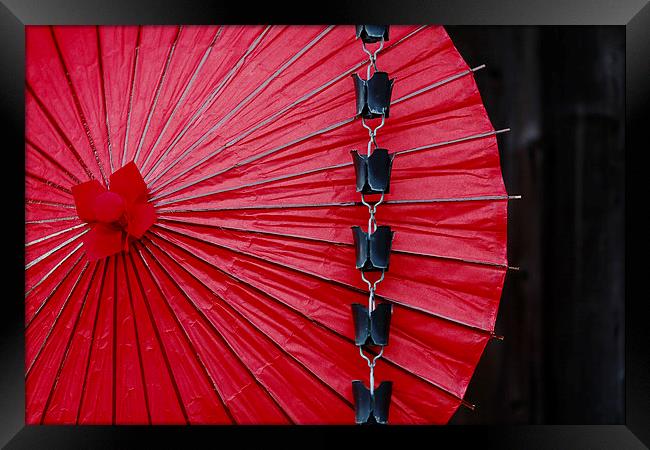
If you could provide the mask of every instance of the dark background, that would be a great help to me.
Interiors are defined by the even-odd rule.
[[[478,406],[475,412],[462,407],[451,421],[456,424],[612,424],[625,422],[624,297],[625,266],[625,28],[613,26],[451,26],[446,29],[469,66],[488,65],[474,75],[495,129],[509,127],[513,130],[499,138],[503,173],[508,193],[524,197],[509,203],[509,264],[522,267],[520,272],[508,272],[496,327],[497,333],[505,336],[504,341],[490,341],[468,389],[466,399]]]

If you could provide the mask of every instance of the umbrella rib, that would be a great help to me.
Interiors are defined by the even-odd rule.
[[[176,135],[172,141],[167,147],[163,153],[157,160],[155,164],[150,168],[144,176],[145,181],[158,166],[166,157],[174,146],[178,143],[189,129],[195,123],[197,119],[210,105],[230,81],[233,77],[235,73],[244,63],[249,54],[253,52],[272,26],[268,25],[264,29],[251,44],[246,51],[231,68],[229,71],[213,91],[193,114],[189,121],[183,128],[180,133]]]
[[[174,214],[231,211],[264,210],[289,209],[303,209],[316,208],[339,207],[345,207],[364,206],[360,201],[352,201],[350,202],[334,202],[311,204],[290,204],[268,205],[255,205],[217,208],[203,208],[171,209],[165,210],[161,209],[157,209],[159,214]],[[407,204],[430,203],[458,202],[475,201],[498,201],[505,200],[520,199],[521,195],[494,195],[490,196],[465,197],[455,198],[418,199],[410,200],[404,200],[384,201],[383,204]]]
[[[63,141],[65,145],[71,152],[76,160],[87,175],[89,179],[93,180],[95,177],[88,167],[79,153],[47,107],[36,94],[28,81],[26,81],[26,90],[32,97],[36,101],[37,105],[52,126]]]
[[[33,173],[27,171],[25,175],[27,178],[31,178],[47,186],[58,190],[69,195],[67,196],[72,196],[72,191],[68,188],[64,187],[57,183],[53,182]]]
[[[156,203],[156,206],[163,206],[197,199],[227,192],[230,192],[288,179],[302,177],[329,170],[334,170],[345,167],[352,166],[352,161],[334,165],[312,169],[296,173],[284,175],[220,189],[210,192],[203,193]],[[403,154],[456,144],[462,142],[491,136],[507,131],[501,130],[480,133],[456,139],[435,143],[412,149],[396,152],[396,156]],[[156,200],[170,195],[186,188],[188,186],[182,186],[161,196],[155,196],[150,200]]]
[[[83,182],[72,173],[63,166],[60,162],[55,159],[47,152],[46,152],[39,146],[29,139],[30,138],[25,137],[25,141],[27,145],[31,147],[35,150],[45,159],[54,166],[60,170],[73,181],[78,184]]]
[[[268,335],[262,331],[259,327],[242,313],[235,308],[223,297],[215,292],[200,279],[186,268],[175,260],[163,249],[149,238],[149,242],[176,264],[178,267],[207,289],[227,307],[231,311],[248,323],[251,327],[263,336],[282,353],[293,360],[316,380],[322,385],[331,391],[348,406],[352,408],[353,406],[351,402],[322,379],[301,361]],[[183,248],[177,244],[154,232],[150,232],[151,235],[191,255],[226,276],[254,291],[258,292],[264,296],[283,304],[280,300],[277,300],[269,294],[215,265],[214,265]]]
[[[111,257],[104,261],[102,276],[100,282],[99,293],[96,300],[97,305],[94,318],[88,356],[84,373],[82,386],[75,423],[77,426],[79,423],[81,411],[85,397],[87,380],[90,364],[92,358],[93,348],[94,344],[99,313],[101,305],[101,301],[108,265],[108,260]]]
[[[54,271],[63,265],[64,262],[83,246],[83,243],[79,243],[78,246],[67,255],[58,263],[39,281],[26,291],[25,297],[28,297],[30,293],[43,283]]]
[[[25,266],[25,270],[27,270],[35,265],[45,259],[72,242],[79,238],[83,235],[89,231],[85,230],[80,233],[70,238],[64,242],[49,250],[45,253],[31,261]]]
[[[197,208],[175,209],[156,209],[157,213],[170,214],[197,213],[206,212],[240,211],[255,210],[297,209],[310,208],[343,207],[361,206],[363,204],[359,201],[351,201],[349,202],[335,202],[312,204],[305,203],[297,204],[258,205],[240,206],[214,208]]]
[[[329,244],[339,246],[353,247],[354,245],[349,242],[342,242],[305,236],[267,231],[208,224],[159,217],[159,220],[184,225],[231,231],[269,236],[274,236],[297,240],[306,241]],[[409,255],[418,257],[440,259],[477,265],[504,268],[510,268],[505,264],[487,261],[475,260],[458,257],[444,255],[428,254],[405,250],[393,249],[392,253]]]
[[[331,279],[321,275],[306,271],[275,261],[270,260],[256,255],[247,253],[227,246],[209,241],[162,226],[154,223],[154,227],[159,228],[170,233],[182,236],[198,242],[229,251],[233,253],[245,256],[267,264],[285,269],[341,287],[352,292],[361,293],[367,296],[369,294],[366,290],[349,285],[343,282]],[[419,312],[425,315],[433,317],[487,334],[492,334],[491,331],[472,325],[416,307],[411,305],[376,294],[376,297],[400,306],[406,309]],[[156,235],[162,238],[162,236]]]
[[[245,370],[249,373],[251,377],[260,388],[265,391],[269,397],[279,409],[287,420],[292,424],[295,424],[291,418],[278,402],[276,398],[271,393],[261,382],[248,365],[246,365],[240,356],[224,336],[202,310],[187,293],[165,268],[156,256],[145,246],[143,246],[158,266],[167,276],[174,285],[178,291],[182,293],[187,302],[192,306],[207,325],[211,328],[213,332],[227,348]],[[172,258],[150,239],[148,241],[169,258],[176,263]],[[186,270],[179,265],[181,269]],[[211,291],[211,293],[216,294]]]
[[[146,167],[153,154],[153,150],[156,148],[166,131],[177,111],[179,106],[181,105],[196,79],[205,62],[208,58],[213,49],[216,42],[223,30],[223,26],[219,26],[215,34],[203,55],[199,63],[195,68],[188,82],[185,86],[181,95],[178,99],[173,108],[163,127],[152,146],[149,149],[147,156],[141,166],[142,170]]]
[[[485,68],[486,67],[485,63],[480,65],[450,76],[444,79],[422,88],[404,96],[393,102],[390,104],[397,104],[401,102],[417,96],[430,90],[470,74],[472,74],[477,71]]]
[[[109,115],[107,105],[107,100],[105,86],[105,78],[103,64],[103,56],[99,26],[96,26],[97,47],[98,57],[98,69],[100,77],[100,89],[103,107],[104,109],[104,116],[106,129],[107,147],[109,158],[109,162],[111,173],[115,171],[112,152],[112,148],[110,132]]]
[[[77,229],[86,225],[85,223],[82,223],[53,233],[26,243],[24,247],[28,247],[45,241],[70,231]]]
[[[349,118],[298,138],[267,151],[238,162],[215,173],[207,175],[170,191],[154,195],[152,199],[158,199],[166,197],[207,180],[223,174],[231,170],[265,158],[299,143],[341,127],[346,125],[356,120],[356,117]],[[434,83],[426,87],[391,102],[391,106],[397,104],[421,94],[432,89],[436,88],[467,75],[485,66],[484,65],[476,68],[464,71]],[[164,183],[151,192],[158,192],[171,183],[182,176],[198,167],[232,145],[233,141],[230,141]]]
[[[72,330],[67,342],[65,351],[58,368],[52,388],[51,388],[39,422],[42,425],[45,419],[47,411],[51,402],[53,395],[57,388],[61,373],[69,353],[71,344],[77,329],[81,316],[85,309],[89,292],[99,267],[99,263],[95,263],[93,271],[91,275],[86,293],[83,297],[82,304],[79,313],[75,319]]]
[[[214,268],[218,271],[266,297],[285,308],[340,339],[344,340],[346,344],[354,343],[354,340],[342,334],[322,323],[312,318],[296,308],[291,306],[274,296],[228,272],[213,265],[208,262],[178,245],[152,232],[158,238],[168,243],[176,248],[182,249],[187,253]],[[423,381],[462,402],[462,398],[445,388],[432,381],[410,372],[403,367],[389,359],[384,358],[398,369]],[[211,291],[205,284],[178,263],[175,263],[203,285]],[[162,252],[167,254],[168,258],[173,259],[157,245],[153,244]]]
[[[142,358],[141,341],[140,341],[138,328],[133,301],[130,283],[126,265],[126,258],[124,252],[121,253],[125,280],[129,301],[131,316],[133,319],[135,338],[139,364],[140,374],[142,384],[148,423],[152,423],[150,411],[148,392]]]
[[[350,118],[324,128],[267,151],[238,162],[215,173],[210,174],[188,183],[175,189],[153,197],[153,199],[168,197],[173,194],[210,179],[223,174],[233,169],[244,166],[252,162],[258,161],[287,148],[316,136],[323,134],[341,127],[355,121],[357,117]],[[391,105],[395,105],[409,99],[435,88],[441,86],[485,67],[484,65],[475,68],[461,72],[452,76],[436,82],[392,102]],[[209,156],[203,159],[194,165],[156,189],[158,191],[173,181],[206,161],[211,157],[234,144],[230,141]]]
[[[53,218],[49,219],[45,219],[29,220],[24,223],[27,225],[41,224],[48,223],[53,223],[58,222],[69,221],[78,220],[78,216],[66,216],[68,217]]]
[[[280,146],[257,155],[211,174],[206,175],[198,179],[188,183],[170,191],[160,193],[151,197],[152,201],[167,197],[202,182],[223,174],[234,168],[240,167],[290,147],[299,143],[349,124],[356,120],[353,118],[349,118],[306,135],[293,140]],[[190,171],[195,169],[205,162],[217,154],[217,152],[213,152],[213,154],[209,155],[197,163],[185,170],[177,176],[169,180],[152,192],[159,191],[176,179]],[[228,145],[222,147],[217,150],[224,150]]]
[[[483,195],[485,196],[451,198],[441,199],[415,199],[411,200],[409,199],[385,201],[384,204],[394,204],[398,205],[403,204],[434,203],[460,202],[469,201],[500,201],[505,200],[520,199],[521,195]]]
[[[137,29],[137,33],[134,51],[134,55],[131,73],[131,80],[128,97],[128,107],[124,141],[121,164],[123,167],[126,163],[126,158],[130,128],[132,107],[137,71],[137,66],[139,58],[140,47],[142,27],[140,24]]]
[[[55,318],[37,352],[28,367],[25,374],[25,379],[27,379],[36,363],[40,357],[44,348],[47,344],[51,335],[59,322],[60,318],[67,307],[70,299],[74,293],[89,264],[87,261],[84,267],[75,281],[71,289],[58,312]],[[58,285],[55,289],[59,287]]]
[[[331,24],[305,46],[294,55],[261,84],[256,89],[251,92],[223,117],[205,133],[191,145],[177,158],[173,161],[150,182],[155,183],[158,179],[181,161],[206,140],[208,136],[218,129],[254,98],[260,92],[265,88],[296,61],[306,53],[335,27]],[[209,155],[208,159],[217,154],[219,151]],[[176,179],[184,173],[184,172],[171,178]],[[200,162],[201,164],[207,159],[203,158]],[[159,187],[154,190],[157,191],[162,187]],[[192,170],[190,168],[185,170]],[[170,182],[168,181],[164,186]]]
[[[58,290],[66,280],[82,259],[82,255],[79,256],[73,265],[66,273],[56,285],[49,293],[34,313],[30,318],[26,320],[25,330],[28,330],[31,324],[54,296]]]
[[[323,91],[364,65],[368,63],[365,59],[359,63],[338,76],[312,91],[304,95],[295,101],[258,123],[254,126],[243,133],[235,137],[206,158],[209,159],[221,151],[235,144],[248,136],[263,126],[271,122],[284,114],[296,106]],[[383,51],[385,52],[395,47],[402,42],[428,26],[424,25],[397,41]],[[182,175],[182,174],[174,177],[157,188],[157,191],[163,188]],[[195,163],[191,168],[184,171],[183,174],[187,172],[197,166]],[[206,161],[202,160],[199,165]],[[337,125],[333,126],[334,129]]]
[[[50,25],[49,28],[50,32],[60,64],[61,63],[74,105],[87,138],[90,147],[94,155],[94,157],[105,185],[108,186],[108,181],[105,175],[103,167],[89,126],[75,87],[64,59],[56,35],[54,31],[54,27]]]
[[[113,324],[112,363],[112,412],[111,421],[112,425],[116,425],[116,399],[117,377],[117,313],[118,293],[117,270],[118,257],[116,255],[114,259],[113,276],[113,321],[112,326]]]
[[[215,173],[207,175],[170,191],[153,196],[153,200],[167,197],[173,194],[234,169],[262,159],[311,138],[328,132],[346,125],[356,120],[356,116],[326,127],[262,153],[250,157]],[[404,96],[391,102],[391,105],[395,105],[435,88],[443,85],[472,73],[475,71],[485,67],[485,64],[472,69],[466,70],[431,84],[410,94]],[[153,192],[159,191],[175,180],[201,165],[224,150],[232,145],[232,141],[224,145],[164,183],[156,188]],[[352,165],[351,162],[345,165]]]
[[[163,300],[169,312],[185,339],[192,352],[193,355],[200,366],[204,375],[211,384],[214,391],[231,423],[237,423],[230,409],[226,403],[219,390],[215,381],[209,372],[205,363],[198,352],[195,346],[180,320],[166,298],[166,297],[154,275],[149,264],[144,258],[139,247],[136,247],[138,256],[142,262],[149,271],[153,283],[160,296]],[[150,256],[151,254],[144,244],[141,244],[142,247]]]
[[[142,132],[136,152],[133,161],[137,162],[145,138],[148,131],[153,113],[157,105],[159,98],[166,76],[168,70],[181,34],[183,27],[181,24],[177,29],[175,37],[169,49],[165,64],[162,71],[157,85],[155,94],[149,109],[145,126]]]
[[[131,252],[128,252],[129,258],[143,301],[147,310],[148,316],[164,361],[180,408],[185,420],[186,424],[190,424],[189,418],[176,380],[165,348],[156,322],[139,274],[136,268],[134,260]]]
[[[26,198],[25,202],[26,204],[30,204],[50,206],[58,207],[68,209],[76,209],[75,205],[63,203],[37,199]]]
[[[497,130],[480,133],[455,139],[445,142],[434,143],[396,152],[396,156],[408,154],[421,151],[452,144],[455,144],[473,140],[478,139],[494,136],[504,133],[509,132],[511,128],[505,128]]]
[[[453,398],[457,400],[464,406],[471,410],[475,410],[475,405],[468,402],[462,397],[437,383],[420,375],[410,371],[393,360],[385,355],[383,355],[382,358],[386,363],[407,374],[411,375],[435,388]],[[375,356],[377,352],[371,348],[367,351]]]
[[[298,173],[290,174],[257,181],[210,192],[199,194],[178,199],[155,203],[155,206],[163,206],[167,205],[205,197],[222,193],[235,191],[247,188],[275,182],[293,178],[297,178],[328,170],[334,170],[353,165],[352,162],[339,164],[312,169]],[[162,197],[154,197],[150,200],[154,201]]]

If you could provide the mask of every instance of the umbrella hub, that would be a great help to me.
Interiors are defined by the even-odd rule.
[[[96,218],[99,222],[109,223],[123,221],[123,217],[125,210],[125,203],[121,196],[112,192],[108,191],[97,196],[94,206]]]
[[[101,259],[128,249],[129,240],[138,239],[154,224],[156,217],[155,209],[149,201],[149,195],[148,188],[137,166],[132,162],[114,172],[110,177],[110,185],[109,189],[101,185],[97,180],[93,180],[79,184],[72,189],[78,216],[89,225],[89,229],[83,237],[84,249],[91,260]]]

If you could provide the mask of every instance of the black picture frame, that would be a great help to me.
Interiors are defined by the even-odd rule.
[[[504,448],[615,448],[619,449],[646,448],[650,443],[650,334],[648,302],[639,282],[632,277],[632,269],[639,266],[633,263],[634,256],[643,263],[643,239],[640,234],[638,211],[644,209],[645,189],[635,185],[641,175],[641,159],[650,151],[645,135],[650,128],[650,6],[647,0],[549,0],[542,2],[531,0],[438,1],[426,3],[415,0],[388,1],[326,2],[309,9],[306,3],[282,9],[276,1],[255,6],[246,2],[224,4],[202,0],[182,1],[156,0],[0,0],[0,51],[2,55],[0,106],[4,131],[2,135],[4,228],[4,291],[0,331],[0,444],[12,448],[125,448],[142,446],[168,448],[193,446],[190,442],[199,439],[212,446],[233,442],[240,446],[277,441],[303,447],[339,445],[354,438],[369,446],[376,442],[391,445],[463,447],[475,445]],[[296,428],[252,427],[165,427],[25,426],[24,379],[24,256],[24,26],[35,24],[195,24],[218,23],[246,24],[265,23],[435,23],[455,25],[616,25],[626,28],[626,271],[625,281],[626,339],[626,410],[625,425],[396,427],[380,428],[341,427],[302,427]],[[634,203],[632,193],[641,199]]]

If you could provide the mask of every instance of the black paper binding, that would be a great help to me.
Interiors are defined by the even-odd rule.
[[[355,73],[351,75],[354,81],[356,98],[356,115],[367,119],[380,118],[383,114],[387,119],[389,116],[389,110],[394,79],[389,79],[388,73],[376,71],[368,80],[364,80]]]
[[[389,193],[390,185],[390,176],[395,153],[390,154],[387,149],[377,148],[369,156],[365,155],[361,155],[355,150],[351,151],[356,175],[356,191],[365,194],[372,194]]]
[[[391,400],[392,390],[392,381],[384,381],[380,383],[379,387],[375,389],[372,396],[369,389],[365,387],[362,381],[354,380],[352,384],[355,408],[355,419],[357,424],[385,424],[388,422],[389,408]]]
[[[356,268],[365,271],[387,271],[389,267],[389,261],[391,246],[394,234],[391,230],[390,226],[378,226],[376,230],[370,235],[362,230],[359,226],[353,226],[352,229],[355,248],[356,260]]]
[[[389,40],[389,25],[356,25],[356,39],[361,38],[364,43],[374,43],[379,41],[383,38],[384,42]]]
[[[359,346],[366,345],[371,345],[384,346],[388,345],[391,316],[393,307],[390,303],[378,303],[372,313],[368,314],[368,308],[360,304],[356,303],[352,305],[352,311],[355,330],[355,345]]]

